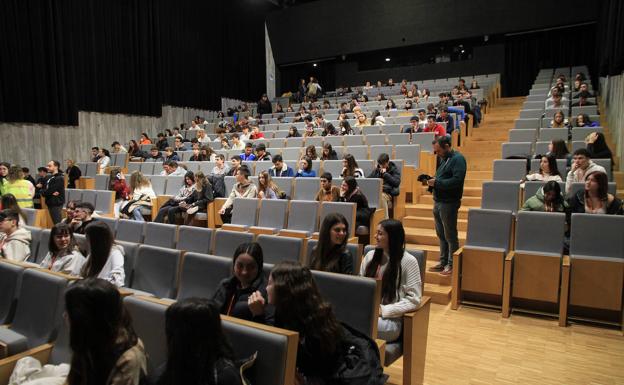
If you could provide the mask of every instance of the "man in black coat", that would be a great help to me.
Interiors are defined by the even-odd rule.
[[[60,169],[60,163],[55,160],[51,160],[47,165],[48,172],[52,175],[48,178],[44,187],[43,185],[42,195],[45,199],[46,204],[54,225],[62,221],[62,208],[65,202],[65,196],[64,177],[62,172]]]
[[[272,112],[272,106],[266,94],[263,94],[260,100],[257,104],[257,113],[261,115],[262,117],[262,114],[271,114]]]

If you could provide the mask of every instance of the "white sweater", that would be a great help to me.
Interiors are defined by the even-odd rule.
[[[74,250],[73,252],[62,257],[57,259],[52,263],[52,255],[49,251],[39,266],[44,269],[48,269],[54,272],[59,272],[67,274],[71,274],[76,271],[80,271],[83,265],[86,260],[80,251]]]
[[[97,278],[103,279],[113,284],[118,287],[123,287],[125,283],[124,256],[124,251],[121,246],[114,244],[111,250],[108,258],[102,269],[98,275]],[[72,275],[80,275],[80,269],[72,271]],[[87,257],[87,261],[88,259],[90,256]]]
[[[422,295],[422,282],[419,267],[416,258],[407,252],[405,252],[401,261],[401,270],[399,286],[397,293],[397,298],[396,302],[389,304],[381,304],[381,312],[380,316],[384,318],[398,318],[411,311],[415,311],[420,303]],[[364,276],[368,264],[372,261],[375,250],[370,250],[364,257],[361,264],[360,275]],[[388,257],[384,255],[384,260],[382,265],[380,266],[377,278],[381,278],[388,263]]]

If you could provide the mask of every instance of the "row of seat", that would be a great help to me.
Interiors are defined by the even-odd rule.
[[[541,159],[530,159],[530,163],[527,164],[527,159],[499,159],[494,160],[493,169],[493,180],[502,181],[506,180],[511,181],[518,181],[524,178],[527,174],[527,165],[530,166],[530,172],[539,172],[540,169],[539,164]],[[609,180],[612,180],[611,159],[592,159],[593,162],[605,168]],[[563,180],[565,181],[569,167],[567,165],[568,159],[557,159],[557,168]]]
[[[583,142],[588,135],[594,132],[604,132],[603,127],[580,127],[571,129],[565,128],[543,128],[538,130],[537,128],[525,129],[513,129],[509,131],[509,142],[527,142],[561,140],[567,142],[569,137],[574,142]]]
[[[508,210],[471,209],[468,214],[468,231],[465,246],[455,253],[452,306],[455,310],[461,302],[477,302],[502,307],[504,316],[508,316],[513,308],[558,314],[561,327],[566,325],[568,315],[605,319],[622,325],[622,283],[624,279],[624,244],[621,236],[624,225],[624,217],[592,214],[572,214],[570,230],[569,257],[564,255],[565,214],[560,213],[518,212],[514,222],[514,213]]]

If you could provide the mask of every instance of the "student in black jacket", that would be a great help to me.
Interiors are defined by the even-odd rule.
[[[64,178],[63,174],[60,170],[60,162],[53,160],[47,164],[47,168],[51,176],[46,182],[46,183],[42,190],[42,195],[45,199],[46,204],[54,225],[62,221],[62,208],[65,201],[65,195]]]
[[[388,212],[388,208],[393,197],[398,196],[400,193],[401,175],[399,170],[395,164],[389,160],[389,154],[383,153],[379,155],[377,162],[377,166],[368,177],[371,178],[380,178],[383,180],[382,205],[385,212],[385,218],[389,218]]]
[[[213,297],[220,309],[221,314],[229,315],[235,317],[262,323],[273,324],[273,314],[269,309],[260,311],[252,311],[249,305],[250,296],[254,293],[258,292],[266,302],[268,299],[266,289],[267,283],[263,271],[263,252],[261,246],[257,243],[253,242],[240,244],[235,251],[233,257],[233,261],[232,276],[221,281]]]
[[[346,247],[349,234],[349,226],[345,217],[339,213],[329,213],[323,220],[319,233],[319,240],[317,244],[314,248],[311,255],[310,268],[316,270],[346,274],[354,274],[353,257]]]
[[[257,104],[257,113],[261,115],[264,114],[271,114],[272,112],[272,106],[266,94],[263,94],[260,100]]]

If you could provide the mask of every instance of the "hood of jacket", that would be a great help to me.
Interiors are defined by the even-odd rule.
[[[24,228],[17,228],[11,235],[6,238],[6,241],[16,241],[21,242],[29,245],[32,239],[31,232],[28,230]]]

